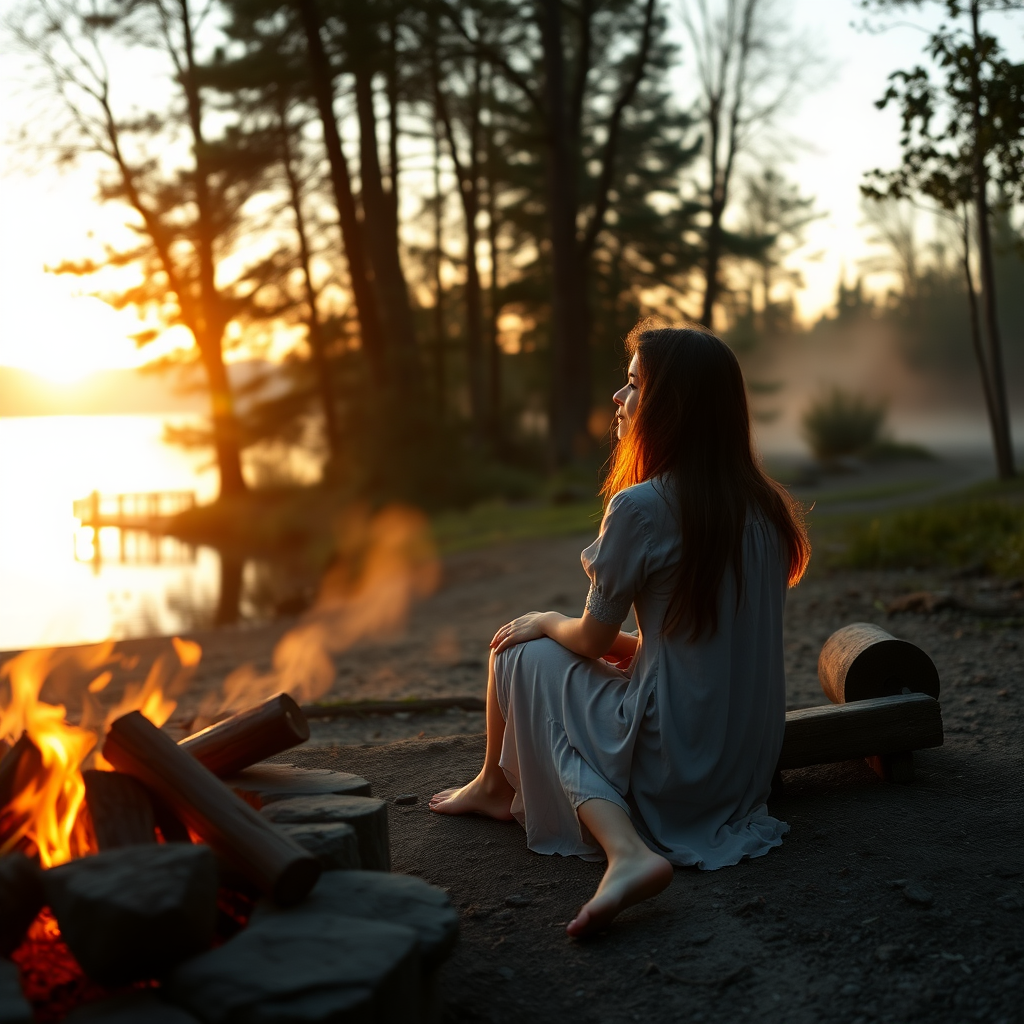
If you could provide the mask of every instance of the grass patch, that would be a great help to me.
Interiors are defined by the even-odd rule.
[[[825,544],[826,556],[830,564],[856,568],[976,568],[1006,576],[1024,575],[1024,504],[1004,499],[951,502],[924,508],[907,509],[871,518],[860,518],[849,522],[839,531],[842,544]]]
[[[881,484],[855,489],[838,490],[815,494],[811,492],[801,498],[805,501],[812,500],[819,503],[838,503],[877,500],[911,494],[936,486],[939,481],[928,479],[923,480],[895,482],[887,484]]]
[[[431,519],[434,536],[442,553],[449,553],[515,541],[570,535],[580,533],[596,535],[601,519],[601,504],[596,500],[567,504],[518,504],[502,502],[487,502],[469,510],[440,513]]]

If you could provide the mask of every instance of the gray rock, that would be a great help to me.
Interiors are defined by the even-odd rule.
[[[10,961],[0,957],[0,1023],[5,1024],[32,1024],[34,1018],[32,1008],[23,995],[18,967]]]
[[[361,865],[357,835],[353,826],[340,822],[325,823],[285,824],[275,826],[290,838],[316,857],[326,870],[349,869],[359,869]]]
[[[414,876],[367,871],[326,871],[306,900],[292,908],[282,911],[266,901],[258,905],[251,919],[254,923],[269,917],[289,916],[294,917],[344,914],[351,917],[392,923],[412,928],[416,932],[421,961],[426,972],[432,971],[448,956],[457,938],[459,921],[458,914],[443,891]]]
[[[310,769],[281,764],[260,764],[245,769],[234,776],[224,780],[225,784],[258,809],[275,802],[301,796],[338,795],[371,796],[371,786],[366,780],[354,774],[323,769]]]
[[[28,928],[45,902],[40,871],[34,862],[20,852],[12,852],[0,858],[0,956],[9,956],[20,944]]]
[[[298,824],[340,822],[351,825],[356,831],[362,869],[369,870],[390,871],[390,853],[386,802],[378,799],[356,796],[325,795],[300,797],[284,800],[266,806],[260,811],[267,819],[277,824]]]
[[[394,803],[401,806],[414,805],[418,803],[418,795],[413,793],[408,793],[406,794],[400,794],[394,797]]]
[[[218,876],[215,856],[208,847],[182,844],[125,847],[78,859],[48,871],[44,875],[45,894],[60,926],[62,936],[86,973],[98,983],[113,985],[157,977],[184,960],[208,948],[214,933]]]
[[[106,999],[91,1002],[72,1011],[64,1020],[64,1024],[199,1024],[198,1018],[181,1008],[168,1003],[151,990],[143,990],[122,993]]]
[[[903,893],[908,902],[923,907],[931,907],[934,903],[934,898],[933,894],[916,883],[909,883],[903,888]]]
[[[331,914],[281,912],[262,916],[228,942],[178,967],[165,984],[165,993],[209,1024],[338,1024],[378,1022],[417,1022],[420,1018],[420,972],[416,933],[410,927]]]

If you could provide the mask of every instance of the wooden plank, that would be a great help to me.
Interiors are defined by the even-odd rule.
[[[784,770],[874,756],[892,755],[942,745],[943,737],[940,703],[929,695],[916,693],[890,696],[787,712],[783,746],[777,768]]]

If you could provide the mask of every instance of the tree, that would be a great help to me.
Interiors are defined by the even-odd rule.
[[[597,240],[606,226],[614,188],[622,177],[622,136],[640,85],[651,66],[651,56],[666,28],[653,0],[585,0],[574,8],[566,8],[560,0],[510,1],[502,5],[516,45],[506,38],[499,43],[485,36],[467,15],[469,5],[440,0],[452,27],[489,63],[508,89],[516,91],[528,109],[542,146],[547,243],[550,247],[550,434],[555,461],[564,465],[589,447],[588,426],[591,398],[590,342],[592,323],[588,283]]]
[[[65,115],[55,135],[61,161],[75,161],[98,156],[105,165],[100,178],[99,199],[123,204],[132,212],[128,227],[138,241],[125,249],[108,248],[103,259],[65,262],[57,270],[91,276],[109,268],[135,268],[142,276],[138,284],[102,295],[114,305],[153,312],[165,326],[183,324],[192,334],[210,393],[212,434],[223,496],[240,493],[246,489],[241,467],[242,439],[223,357],[226,327],[251,307],[263,284],[261,261],[249,262],[228,284],[218,279],[226,260],[237,249],[247,203],[261,187],[261,173],[270,158],[260,139],[237,132],[230,122],[215,133],[209,118],[196,32],[201,16],[184,0],[43,0],[17,11],[8,26],[47,77],[52,99]],[[130,47],[147,47],[166,65],[169,92],[153,110],[134,107],[132,82],[115,76],[116,55]],[[157,330],[138,335],[141,344],[153,339]]]
[[[759,137],[771,129],[780,112],[787,107],[814,64],[801,38],[790,33],[783,19],[775,17],[773,0],[723,0],[712,7],[708,0],[684,0],[683,21],[698,79],[700,115],[704,130],[705,177],[698,206],[705,216],[703,269],[704,285],[701,322],[713,328],[714,311],[722,293],[722,262],[730,254],[756,257],[759,238],[749,239],[727,230],[724,219],[734,197],[736,172],[743,159],[751,154]]]
[[[998,307],[991,227],[991,185],[997,183],[1006,197],[1019,202],[1024,196],[1024,66],[1008,61],[994,36],[981,29],[981,14],[987,10],[1024,10],[1021,0],[936,0],[950,20],[930,34],[927,50],[944,81],[936,86],[930,69],[920,66],[891,74],[889,88],[876,105],[881,109],[894,102],[901,108],[903,164],[893,171],[874,170],[861,190],[870,198],[926,196],[954,214],[973,206],[980,269],[981,307],[987,344],[976,349],[988,409],[999,476],[1005,479],[1015,475]],[[861,0],[866,9],[888,10],[920,5],[922,0]],[[964,263],[968,295],[973,303],[976,294],[968,257]]]
[[[761,169],[759,173],[748,175],[745,180],[744,232],[748,238],[761,241],[753,260],[760,270],[762,297],[762,319],[769,320],[774,306],[772,296],[779,273],[788,257],[804,246],[807,226],[825,215],[815,209],[815,197],[802,196],[797,185],[789,181],[774,167],[768,166]],[[798,272],[788,271],[788,279],[792,285],[799,285],[802,279]]]

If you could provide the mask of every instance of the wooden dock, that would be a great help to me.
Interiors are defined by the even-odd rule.
[[[104,527],[117,527],[122,529],[161,532],[172,517],[195,506],[196,500],[194,491],[161,491],[129,493],[106,495],[94,490],[88,497],[73,501],[73,514],[80,524],[97,530]]]

